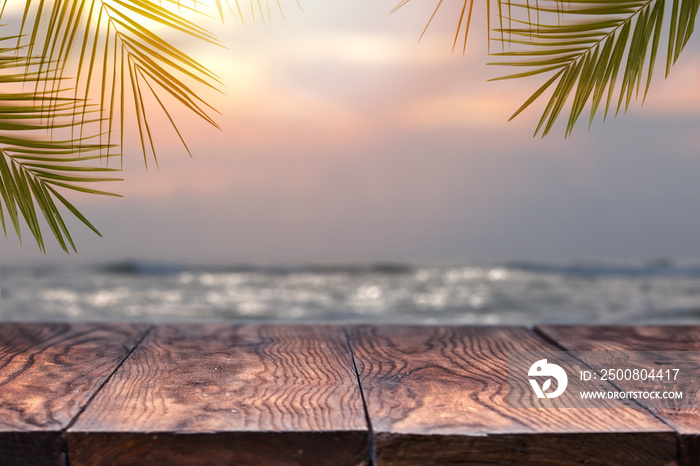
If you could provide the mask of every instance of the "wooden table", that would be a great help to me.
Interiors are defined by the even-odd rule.
[[[579,326],[501,327],[225,324],[178,324],[0,323],[0,465],[287,465],[365,465],[550,464],[649,465],[700,464],[700,415],[695,405],[676,413],[651,402],[620,403],[606,400],[590,408],[526,409],[508,406],[508,354],[517,351],[553,351],[567,359],[572,351],[700,351],[700,327],[641,327]],[[514,382],[527,387],[527,373]],[[591,362],[591,371],[602,369]]]

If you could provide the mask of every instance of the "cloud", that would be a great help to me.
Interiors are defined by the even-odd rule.
[[[323,62],[327,63],[342,62],[359,66],[369,66],[390,67],[402,64],[408,64],[433,65],[450,61],[450,56],[446,54],[444,44],[432,38],[419,46],[405,40],[405,38],[392,36],[386,33],[372,32],[357,32],[342,31],[332,34],[304,34],[293,38],[276,49],[279,58],[298,63],[309,62]]]
[[[501,91],[494,88],[486,89],[482,86],[473,86],[478,88],[476,89],[465,86],[455,91],[414,101],[408,103],[401,113],[403,122],[410,127],[419,130],[434,129],[440,127],[451,127],[475,129],[490,129],[505,128],[505,124],[508,118],[518,106],[518,101],[512,92]]]

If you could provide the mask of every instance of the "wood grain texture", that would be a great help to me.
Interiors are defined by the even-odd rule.
[[[644,410],[605,403],[599,408],[526,409],[509,407],[507,401],[508,353],[514,351],[546,351],[555,349],[532,332],[524,328],[476,327],[356,326],[348,330],[372,427],[378,465],[469,464],[604,464],[608,465],[675,464],[677,456],[675,437],[672,430]],[[570,377],[569,384],[576,389],[578,382]]]
[[[573,351],[700,351],[700,326],[634,326],[564,325],[542,325],[535,327],[537,331],[541,332],[559,344]]]
[[[117,324],[71,324],[3,323],[0,327],[0,465],[40,465],[63,464],[61,448],[61,430],[67,427],[98,389],[137,343],[139,338],[147,328],[143,325]]]
[[[541,326],[536,329],[563,347],[573,351],[613,351],[636,352],[660,352],[669,351],[700,352],[700,326],[592,326]],[[677,431],[680,437],[681,462],[685,464],[700,465],[700,405],[697,401],[685,403],[680,407],[670,408],[660,400],[640,399],[639,403],[645,406],[657,416]],[[686,396],[697,397],[700,392],[700,358],[695,354],[688,353],[690,357],[698,361],[689,368],[692,372],[683,376],[692,382],[686,392]],[[654,362],[653,353],[633,353],[625,363],[630,367],[651,368]],[[590,363],[592,367],[599,370],[603,367],[610,367],[605,362],[592,360]],[[629,387],[623,382],[615,382],[623,388],[639,388],[639,383],[631,381]]]
[[[368,459],[367,428],[360,393],[346,338],[341,328],[333,326],[211,325],[166,325],[157,327],[116,373],[68,432],[71,465],[142,464],[145,457],[150,464],[364,464]]]

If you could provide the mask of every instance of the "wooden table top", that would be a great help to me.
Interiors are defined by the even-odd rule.
[[[514,407],[508,390],[531,394],[528,373],[509,371],[510,354],[551,354],[600,374],[606,363],[593,357],[582,362],[577,352],[630,352],[630,362],[639,366],[653,363],[643,351],[681,351],[691,359],[700,354],[700,327],[624,326],[539,326],[535,327],[240,324],[0,323],[0,465],[9,465],[297,465],[588,464],[637,465],[700,464],[700,400],[675,410],[656,400],[601,400],[591,407],[570,403],[538,408]],[[700,359],[694,360],[686,393],[700,396]],[[598,381],[598,388],[615,391],[631,389],[621,381]],[[568,391],[583,387],[575,374],[570,374]]]

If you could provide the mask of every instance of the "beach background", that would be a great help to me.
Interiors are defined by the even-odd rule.
[[[508,123],[508,118],[537,87],[540,81],[486,82],[509,71],[488,65],[485,14],[477,5],[466,53],[451,52],[459,7],[444,6],[419,44],[418,39],[435,5],[416,1],[389,15],[396,2],[359,1],[303,1],[304,13],[291,2],[283,3],[285,19],[273,10],[271,18],[247,18],[246,24],[207,22],[228,50],[173,39],[223,78],[225,95],[203,90],[219,110],[220,132],[178,110],[173,112],[195,158],[189,158],[165,118],[152,121],[159,158],[145,169],[137,137],[125,140],[124,181],[110,184],[124,199],[75,196],[71,198],[104,235],[101,239],[76,222],[71,223],[79,252],[66,257],[50,240],[48,256],[39,253],[28,235],[22,248],[14,236],[0,242],[0,312],[3,319],[258,319],[476,323],[697,321],[700,304],[700,151],[700,41],[694,36],[666,81],[659,67],[644,106],[634,101],[626,116],[597,118],[589,131],[585,117],[566,140],[562,123],[544,140],[531,137],[544,102]]]
[[[580,323],[690,323],[700,321],[700,264],[679,264],[664,260],[645,262],[610,263],[598,262],[536,263],[524,262],[439,265],[386,263],[343,265],[269,266],[202,266],[148,263],[134,261],[87,266],[25,267],[3,267],[1,320],[11,320],[188,321],[238,321],[255,320],[296,321],[329,321],[434,324],[530,324],[534,322]]]

